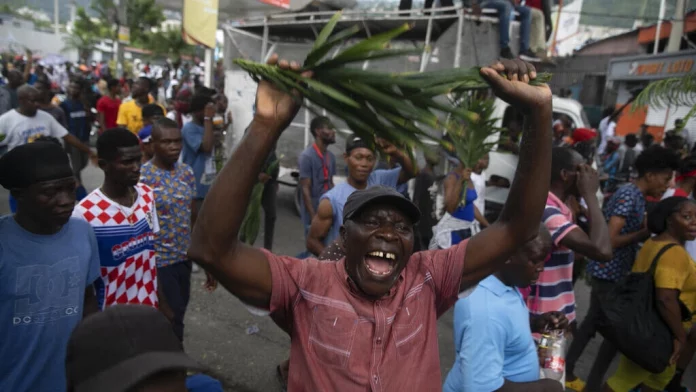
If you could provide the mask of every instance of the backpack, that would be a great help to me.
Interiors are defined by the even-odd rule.
[[[661,249],[653,260],[648,271],[640,273],[633,272],[620,282],[601,299],[598,331],[609,341],[614,344],[619,351],[629,359],[651,373],[661,373],[667,368],[673,349],[673,334],[658,312],[656,305],[654,275],[658,260],[668,250],[677,245],[673,244],[668,244]],[[685,307],[680,301],[683,316]]]

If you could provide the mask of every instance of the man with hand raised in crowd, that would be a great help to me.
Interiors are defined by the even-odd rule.
[[[569,147],[555,147],[552,152],[551,178],[550,189],[542,218],[542,222],[551,234],[553,242],[546,265],[550,270],[541,272],[536,283],[531,288],[527,303],[532,314],[541,314],[552,311],[562,312],[572,324],[576,317],[574,288],[572,283],[575,252],[603,262],[611,260],[612,250],[608,228],[596,195],[599,188],[599,182],[597,174],[585,161],[581,154]],[[563,202],[571,196],[584,199],[587,204],[587,215],[589,222],[589,235],[576,225],[571,209]]]
[[[312,221],[307,239],[307,250],[316,255],[321,255],[325,247],[339,239],[339,231],[342,224],[344,204],[349,196],[357,190],[361,190],[376,185],[382,185],[395,188],[399,184],[404,183],[414,176],[415,169],[408,155],[393,145],[383,140],[376,141],[384,153],[401,166],[387,170],[374,170],[376,155],[372,144],[358,137],[353,137],[347,141],[344,157],[348,170],[348,178],[346,182],[338,185],[323,195],[320,200],[317,212]]]
[[[527,83],[537,75],[533,66],[520,60],[504,60],[481,70],[481,75],[502,99],[530,114],[524,134],[519,164],[509,197],[499,219],[486,230],[448,250],[413,253],[414,228],[420,213],[415,205],[391,188],[380,186],[354,192],[345,204],[340,234],[347,256],[336,263],[323,263],[313,259],[303,260],[249,247],[239,241],[239,231],[261,166],[276,142],[298,111],[301,100],[273,87],[268,81],[260,81],[257,91],[255,116],[244,137],[208,193],[195,226],[189,251],[190,258],[212,273],[224,287],[248,305],[269,310],[274,321],[291,335],[289,390],[339,390],[344,392],[372,390],[441,390],[436,319],[454,304],[459,294],[474,287],[479,281],[498,270],[524,244],[536,236],[548,191],[551,155],[551,92],[547,85],[531,86]],[[269,63],[298,73],[300,66],[271,56]]]

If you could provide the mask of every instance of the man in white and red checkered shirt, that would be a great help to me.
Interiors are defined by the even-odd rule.
[[[116,304],[141,304],[160,307],[157,282],[156,255],[154,244],[154,233],[159,231],[153,190],[146,185],[138,183],[139,179],[142,155],[138,138],[126,129],[118,128],[104,132],[98,139],[97,146],[100,167],[106,173],[103,185],[92,192],[75,207],[73,216],[86,220],[93,227],[97,240],[101,264],[101,278],[95,282],[100,309]]]

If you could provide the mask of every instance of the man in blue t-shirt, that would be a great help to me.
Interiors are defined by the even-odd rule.
[[[321,116],[313,119],[310,125],[310,131],[315,139],[315,143],[305,149],[299,157],[299,175],[301,192],[301,216],[304,226],[306,236],[319,204],[320,197],[334,187],[333,179],[336,169],[336,162],[335,155],[328,150],[328,146],[335,143],[335,129],[328,117]]]
[[[0,387],[0,391],[26,392],[35,391],[66,391],[66,383],[64,359],[70,334],[83,316],[98,311],[93,283],[99,276],[100,260],[95,236],[88,223],[71,218],[75,200],[75,180],[66,154],[60,145],[51,142],[37,141],[14,148],[0,159],[0,185],[9,190],[17,202],[17,213],[0,217],[0,321]]]
[[[539,357],[531,332],[539,333],[548,328],[564,330],[569,324],[563,312],[550,312],[537,316],[531,316],[519,290],[520,287],[527,287],[537,279],[544,266],[544,262],[552,244],[551,236],[545,227],[541,226],[538,236],[523,247],[497,272],[482,280],[471,295],[456,301],[454,318],[455,362],[443,386],[443,392],[471,392],[504,390],[508,391],[525,390],[543,392],[560,392],[564,390],[560,382],[550,379],[540,379]]]
[[[84,105],[82,98],[82,89],[79,80],[74,80],[69,83],[67,98],[60,104],[60,108],[64,111],[67,121],[67,130],[78,139],[85,144],[89,144],[90,133],[89,114],[89,108]],[[88,164],[88,155],[84,152],[66,143],[65,148],[69,155],[72,163],[75,176],[82,185],[81,172]]]
[[[212,96],[205,94],[197,94],[192,97],[190,108],[193,120],[185,124],[182,130],[183,146],[181,158],[183,163],[187,164],[193,169],[196,182],[196,193],[194,201],[194,216],[196,215],[217,173],[214,158],[214,151],[215,139],[213,118],[216,109]]]
[[[336,186],[321,197],[316,215],[312,221],[307,239],[307,250],[316,255],[321,255],[326,246],[338,238],[339,230],[343,223],[343,207],[347,199],[354,191],[376,185],[382,185],[394,187],[407,181],[414,176],[414,166],[408,154],[399,150],[394,146],[382,140],[377,141],[381,150],[400,165],[392,170],[373,170],[376,162],[375,152],[370,144],[358,137],[354,137],[346,143],[346,151],[344,157],[348,170],[348,177],[346,182]]]

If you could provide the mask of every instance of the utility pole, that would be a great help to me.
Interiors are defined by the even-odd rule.
[[[54,25],[55,33],[57,36],[60,32],[59,21],[59,0],[54,0]]]
[[[683,0],[676,0],[675,10],[674,15],[674,19],[671,24],[671,29],[666,51],[670,53],[677,52],[679,51],[681,44],[682,37],[684,33],[684,28],[685,10],[686,2]]]
[[[114,58],[116,62],[116,76],[120,78],[123,76],[124,69],[123,68],[123,47],[119,41],[119,37],[120,27],[127,25],[127,0],[113,0],[116,7],[115,23],[116,29],[116,38],[114,41],[113,49],[114,53]]]
[[[665,17],[666,0],[661,0],[660,5],[659,14],[659,18],[657,22],[653,54],[657,54],[659,50],[659,48],[661,29],[662,23]]]

